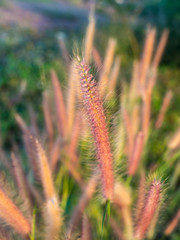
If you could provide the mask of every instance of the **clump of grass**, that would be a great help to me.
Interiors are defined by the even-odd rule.
[[[8,158],[0,143],[0,153],[3,163],[16,183],[17,189],[22,201],[27,202],[26,206],[28,215],[32,222],[32,226],[5,192],[0,187],[0,218],[25,238],[37,239],[111,239],[114,235],[119,239],[127,240],[138,239],[156,239],[156,232],[161,204],[163,200],[163,183],[165,178],[169,179],[171,175],[176,180],[171,181],[170,188],[175,189],[179,172],[173,169],[173,164],[179,166],[176,162],[179,156],[180,134],[179,129],[169,141],[163,143],[167,146],[161,159],[154,157],[154,166],[149,160],[152,150],[151,146],[153,139],[161,133],[162,126],[166,124],[166,112],[172,97],[172,92],[168,89],[159,112],[155,126],[151,118],[153,95],[153,91],[158,79],[158,67],[168,36],[168,31],[164,30],[156,51],[154,50],[156,31],[153,27],[148,29],[141,59],[134,61],[132,77],[128,85],[124,80],[119,87],[120,62],[121,56],[116,56],[116,42],[115,38],[110,38],[103,62],[94,44],[95,22],[94,12],[92,10],[84,44],[82,60],[78,57],[70,60],[65,44],[61,39],[60,44],[63,54],[68,75],[67,90],[64,97],[64,90],[60,83],[57,73],[52,69],[50,73],[51,87],[43,92],[42,109],[44,116],[44,126],[38,127],[34,110],[29,106],[30,125],[27,124],[19,114],[15,113],[14,117],[19,127],[22,131],[24,147],[30,163],[25,169],[20,165],[19,156],[23,156],[21,149],[16,148],[16,154],[12,154],[12,166],[8,163]],[[170,235],[179,221],[179,211],[165,231],[160,225],[160,234],[157,239],[164,239],[164,234]],[[154,176],[154,172],[160,172],[152,180],[148,189],[146,185],[146,175]],[[91,72],[92,63],[98,67],[99,73],[95,79]],[[0,237],[4,232],[3,239],[8,239],[7,231],[0,228]],[[170,210],[174,209],[176,202],[169,202],[168,206]],[[120,88],[120,98],[117,94],[116,87]],[[99,164],[97,169],[94,151]],[[108,116],[104,110],[105,105],[108,110]],[[139,189],[138,194],[135,193],[139,182]],[[117,98],[121,100],[115,101],[114,105],[110,104]],[[98,196],[102,191],[104,198]],[[92,161],[88,164],[87,158]]]

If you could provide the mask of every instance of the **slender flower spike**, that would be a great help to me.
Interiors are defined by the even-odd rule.
[[[161,189],[162,187],[160,181],[156,180],[154,180],[151,184],[148,194],[145,200],[144,206],[141,213],[138,221],[136,227],[135,231],[134,236],[135,239],[138,240],[144,239],[147,231],[155,215],[157,210],[158,210],[159,204],[161,200]]]
[[[80,82],[83,95],[84,105],[88,116],[91,129],[94,139],[97,157],[99,161],[99,165],[101,174],[101,179],[103,187],[103,194],[106,199],[110,200],[112,199],[114,184],[113,169],[112,156],[107,127],[102,103],[99,96],[99,93],[92,75],[89,73],[90,67],[86,65],[84,59],[83,61],[79,61],[78,66],[79,71],[81,78]]]
[[[26,218],[25,218],[17,207],[13,202],[4,192],[0,187],[0,218],[2,219],[12,227],[20,234],[23,235],[28,235],[30,232],[31,228],[30,224]]]

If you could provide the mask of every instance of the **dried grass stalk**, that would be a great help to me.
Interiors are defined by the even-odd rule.
[[[108,79],[111,67],[113,62],[115,50],[116,44],[116,40],[112,38],[110,38],[108,43],[107,52],[106,50],[105,60],[104,60],[102,72],[100,76],[99,85],[100,96],[103,97],[107,89],[108,81]]]
[[[85,60],[87,64],[89,64],[91,56],[93,45],[94,36],[95,30],[95,24],[94,9],[91,9],[91,11],[89,17],[89,24],[87,28],[85,39],[85,45],[84,52],[85,50],[84,56],[85,54]]]
[[[153,69],[157,69],[158,66],[162,57],[162,55],[164,51],[164,49],[166,45],[169,33],[169,30],[166,29],[164,30],[158,45],[154,58],[152,62],[152,67]]]
[[[142,153],[143,150],[144,136],[142,132],[139,132],[136,138],[134,146],[131,157],[130,156],[128,168],[128,174],[133,177],[136,172],[139,165],[139,163]]]
[[[14,153],[11,154],[12,164],[13,172],[14,174],[14,178],[16,182],[21,198],[25,204],[27,210],[30,217],[32,217],[32,209],[33,211],[32,205],[32,201],[31,197],[27,180],[25,176],[22,168],[20,164],[19,160],[15,155]]]
[[[170,235],[174,230],[177,226],[179,221],[180,221],[180,209],[179,209],[176,214],[172,220],[168,225],[165,230],[164,234],[166,235]]]
[[[142,87],[143,85],[144,87],[146,80],[146,78],[148,73],[148,69],[149,69],[152,56],[154,44],[155,39],[156,31],[153,27],[152,29],[148,29],[145,42],[143,53],[140,64],[139,71],[139,81]]]
[[[43,111],[45,122],[47,132],[49,141],[50,149],[52,148],[53,142],[54,131],[53,127],[52,116],[51,118],[50,104],[49,93],[48,91],[44,91],[43,96],[43,101],[42,105],[43,107]]]
[[[83,216],[82,227],[82,233],[81,240],[91,240],[91,232],[90,225],[88,217],[84,214]]]
[[[64,101],[62,91],[61,86],[56,73],[54,70],[51,70],[51,78],[53,87],[54,95],[55,104],[57,111],[57,120],[58,128],[60,135],[64,140],[66,136],[66,131],[67,130],[66,127],[67,119],[66,114]]]
[[[168,146],[170,149],[174,149],[179,146],[180,142],[180,127],[178,130],[170,140],[168,144]]]
[[[100,70],[102,66],[102,63],[101,58],[99,53],[95,47],[93,47],[92,51],[92,55],[97,69]]]
[[[170,104],[173,94],[171,90],[169,90],[166,94],[163,100],[163,102],[158,116],[155,126],[156,128],[160,128],[162,126],[165,115],[166,112]]]
[[[113,97],[115,93],[115,89],[118,78],[118,77],[120,70],[120,56],[117,56],[115,59],[114,66],[112,68],[109,79],[108,89],[107,98],[109,99]]]

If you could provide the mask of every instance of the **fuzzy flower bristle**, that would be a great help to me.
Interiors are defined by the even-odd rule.
[[[84,106],[86,110],[88,116],[91,129],[94,139],[97,157],[99,161],[99,165],[100,169],[103,188],[103,194],[106,199],[112,199],[113,192],[114,186],[113,167],[112,156],[107,126],[103,109],[102,101],[100,100],[99,93],[97,88],[96,83],[93,77],[89,72],[90,68],[84,61],[79,61],[78,65],[79,73],[81,77],[80,81],[82,93],[83,94]]]
[[[154,180],[151,184],[149,189],[148,194],[145,200],[144,206],[141,213],[138,221],[136,227],[134,235],[135,239],[139,240],[144,239],[144,238],[149,227],[155,215],[158,208],[159,208],[159,204],[161,200],[161,193],[162,185],[160,181],[156,180]]]

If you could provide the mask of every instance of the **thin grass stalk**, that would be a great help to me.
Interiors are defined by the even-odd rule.
[[[120,228],[116,221],[111,217],[110,217],[109,221],[113,231],[116,236],[118,240],[126,240],[125,236],[124,236],[123,232]]]
[[[158,117],[156,122],[155,125],[156,128],[160,128],[162,126],[165,115],[166,112],[170,104],[171,100],[173,96],[173,94],[171,90],[169,90],[166,94],[163,100],[163,101]]]
[[[143,149],[144,137],[143,133],[141,132],[139,132],[137,136],[134,144],[134,148],[132,152],[132,154],[129,160],[128,169],[128,175],[130,176],[134,176],[136,172],[139,165],[139,164],[141,157]]]
[[[101,174],[101,178],[103,189],[103,194],[105,198],[110,200],[112,198],[114,185],[113,168],[113,163],[111,150],[108,132],[102,103],[100,99],[97,87],[92,75],[88,74],[90,69],[88,65],[86,65],[84,61],[80,62],[80,60],[78,64],[79,71],[81,78],[81,87],[83,95],[84,104],[89,120],[89,122],[94,139],[97,157],[99,161],[99,165]]]
[[[33,211],[32,205],[32,201],[31,197],[27,180],[25,176],[22,168],[20,164],[19,160],[15,155],[13,152],[11,155],[12,162],[12,166],[14,174],[14,178],[19,191],[18,191],[20,195],[22,200],[25,205],[28,212],[29,217],[33,218],[32,217],[32,209]]]
[[[109,79],[108,89],[107,98],[109,99],[113,97],[115,92],[116,82],[117,84],[118,77],[120,70],[120,56],[117,56],[115,59],[114,66],[112,68]]]
[[[98,181],[98,174],[99,173],[95,172],[88,182],[82,194],[78,203],[78,204],[74,210],[70,220],[69,225],[67,232],[67,235],[70,236],[72,235],[82,215],[82,214],[87,206],[89,202],[93,196],[96,190],[97,185]]]
[[[67,69],[69,68],[70,60],[69,54],[64,41],[63,37],[60,37],[59,40],[59,46],[61,50],[63,57],[64,58]]]
[[[111,67],[113,62],[115,50],[116,44],[116,40],[112,38],[110,38],[108,44],[108,46],[106,51],[105,60],[104,60],[102,72],[100,76],[99,83],[99,88],[100,96],[103,97],[107,89],[109,75]]]
[[[64,101],[61,86],[57,76],[56,72],[52,69],[51,72],[51,78],[53,87],[54,97],[55,104],[57,111],[58,131],[59,129],[60,137],[61,135],[64,140],[66,136],[67,124],[66,126],[67,121],[66,118],[67,120],[66,114]]]
[[[177,227],[178,223],[180,220],[180,209],[179,209],[174,217],[171,221],[166,228],[164,232],[165,235],[171,235],[171,234],[175,229]]]
[[[28,110],[30,118],[30,127],[31,131],[35,136],[39,136],[39,132],[38,127],[37,118],[35,113],[34,110],[31,105],[28,107]]]
[[[161,189],[162,187],[160,181],[156,180],[154,180],[151,184],[148,194],[145,200],[144,206],[141,213],[139,220],[138,220],[134,234],[134,238],[140,240],[145,238],[146,234],[147,231],[152,221],[161,200]]]
[[[49,143],[49,147],[50,151],[52,149],[53,141],[54,132],[52,119],[51,114],[50,108],[49,93],[48,91],[44,91],[43,96],[43,100],[42,104],[44,117],[46,128],[48,136]]]
[[[100,55],[98,51],[95,47],[93,47],[92,52],[92,54],[95,65],[98,70],[99,72],[102,66],[102,61]]]
[[[33,171],[34,175],[36,179],[39,179],[39,171],[38,169],[35,155],[33,151],[33,146],[34,146],[31,140],[33,139],[29,136],[31,136],[31,132],[29,131],[28,127],[24,121],[19,114],[15,114],[15,119],[23,133],[23,140],[26,150],[29,160],[31,167]]]
[[[15,229],[15,231],[21,235],[27,235],[30,233],[31,229],[31,227],[27,219],[25,218],[17,207],[10,198],[6,195],[4,191],[0,188],[0,218],[2,219],[9,225],[13,228]]]
[[[141,60],[139,70],[139,81],[142,87],[144,86],[146,82],[146,78],[148,73],[148,69],[149,69],[152,56],[154,44],[155,39],[156,31],[153,27],[152,29],[148,29],[146,37],[145,43]]]
[[[44,192],[46,199],[53,197],[55,195],[55,191],[53,181],[51,172],[47,158],[43,148],[42,147],[38,140],[32,136],[29,137],[31,138],[34,145],[34,150],[37,157],[37,163],[39,168],[40,176],[43,187]]]
[[[83,216],[82,227],[82,233],[81,240],[91,240],[91,232],[90,225],[88,217],[84,214]]]
[[[54,143],[54,144],[50,153],[50,164],[52,172],[54,171],[57,165],[57,163],[60,157],[61,151],[62,150],[61,147],[61,139],[58,137]]]
[[[28,127],[22,118],[19,114],[15,113],[15,115],[14,116],[16,121],[18,125],[24,134],[25,133],[29,132],[29,131]]]
[[[94,9],[91,9],[91,11],[89,17],[89,22],[86,33],[85,40],[84,54],[86,63],[89,64],[91,57],[93,47],[93,43],[95,30],[95,24]]]
[[[157,69],[159,65],[161,59],[166,45],[169,33],[169,30],[167,29],[166,28],[163,32],[157,48],[155,55],[153,59],[151,67],[154,69]]]

